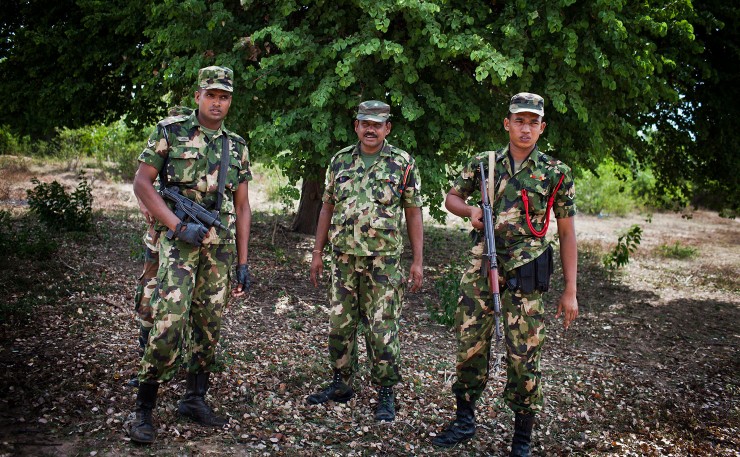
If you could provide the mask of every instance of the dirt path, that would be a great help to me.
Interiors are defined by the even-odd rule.
[[[215,431],[199,427],[176,417],[176,404],[183,391],[182,372],[163,391],[155,414],[159,437],[150,449],[130,444],[125,431],[136,393],[124,384],[136,367],[136,323],[132,315],[133,285],[140,263],[129,255],[136,251],[143,228],[127,184],[99,185],[94,194],[100,210],[93,235],[59,238],[59,252],[45,259],[28,259],[15,256],[1,260],[0,285],[7,306],[29,306],[29,317],[8,317],[0,323],[0,425],[0,455],[470,455],[506,455],[512,432],[512,416],[500,400],[504,372],[495,373],[478,407],[479,435],[467,444],[444,452],[431,447],[430,438],[448,422],[454,407],[450,389],[454,373],[454,334],[430,319],[426,306],[439,300],[433,286],[447,265],[460,259],[468,241],[458,226],[426,228],[426,282],[422,293],[407,296],[402,321],[403,380],[398,389],[400,409],[396,423],[379,425],[372,420],[375,395],[365,363],[357,377],[358,396],[346,405],[307,406],[303,398],[326,380],[326,284],[315,290],[306,280],[312,238],[286,232],[282,221],[272,244],[274,218],[256,211],[250,250],[255,285],[247,299],[231,303],[225,317],[219,364],[209,396],[216,408],[232,417],[229,427]],[[740,334],[740,224],[708,212],[696,212],[689,221],[676,214],[654,214],[649,224],[644,217],[610,218],[578,217],[579,255],[579,299],[582,315],[566,334],[551,312],[543,368],[547,404],[535,431],[535,455],[617,455],[736,456],[740,447]],[[612,247],[619,233],[636,223],[644,228],[643,241],[632,262],[614,278],[609,278],[599,260],[604,251]],[[698,250],[690,260],[672,260],[659,255],[659,247],[676,243]],[[7,188],[12,200],[23,198],[18,186]],[[548,294],[549,309],[554,310],[557,294]],[[29,176],[16,169],[20,184]]]

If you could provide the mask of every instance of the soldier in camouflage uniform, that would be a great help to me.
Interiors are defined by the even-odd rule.
[[[145,349],[153,323],[153,312],[151,306],[151,299],[157,285],[157,273],[159,262],[159,233],[155,228],[155,220],[147,209],[137,197],[139,208],[149,226],[143,236],[144,252],[144,262],[142,272],[138,279],[134,299],[134,308],[140,324],[138,341],[139,345],[139,358],[143,357]],[[190,108],[181,106],[174,106],[169,109],[168,114],[171,117],[185,114],[189,115],[194,111]],[[129,386],[139,387],[138,373],[128,381]]]
[[[479,153],[467,163],[446,197],[446,208],[456,216],[469,217],[472,225],[479,235],[471,253],[471,261],[461,280],[456,323],[458,341],[457,362],[457,379],[452,389],[457,401],[456,419],[432,442],[441,446],[452,446],[475,435],[474,405],[488,382],[489,357],[494,326],[490,288],[486,277],[482,276],[484,239],[480,234],[483,227],[481,206],[467,204],[468,198],[480,189],[479,163],[489,169],[489,155],[493,154],[495,163],[492,183],[488,169],[485,174],[494,193],[492,202],[497,259],[502,286],[502,310],[506,347],[507,381],[503,395],[506,403],[515,413],[515,428],[511,456],[526,456],[530,454],[531,434],[534,416],[543,406],[540,365],[540,358],[545,336],[544,308],[541,294],[548,289],[552,266],[552,249],[545,235],[551,206],[557,220],[565,288],[558,305],[556,318],[563,314],[566,330],[578,313],[576,294],[577,255],[574,219],[576,212],[574,199],[575,189],[570,167],[537,150],[537,141],[545,127],[543,98],[535,94],[521,93],[512,97],[504,128],[509,134],[510,144],[501,150]]]
[[[331,244],[331,269],[329,360],[334,373],[332,381],[326,388],[307,397],[308,404],[320,404],[328,401],[347,402],[353,396],[352,379],[357,369],[357,349],[358,326],[362,324],[367,332],[365,336],[371,368],[371,380],[378,388],[379,399],[374,418],[379,421],[393,421],[395,417],[395,398],[392,387],[400,380],[399,318],[401,311],[404,282],[400,261],[403,246],[401,230],[402,215],[405,216],[413,257],[409,275],[410,290],[414,292],[420,289],[422,282],[423,233],[419,174],[411,155],[387,143],[384,138],[391,132],[390,106],[380,101],[367,101],[360,104],[354,125],[359,142],[338,152],[333,157],[327,171],[325,192],[319,218],[310,272],[311,279],[316,287],[323,268],[322,252],[328,240]]]
[[[210,372],[215,365],[215,349],[219,339],[222,311],[227,302],[231,266],[236,259],[236,286],[232,291],[232,296],[243,296],[249,288],[251,281],[247,264],[251,214],[248,196],[248,182],[251,178],[247,146],[243,138],[227,130],[222,124],[232,102],[233,72],[226,67],[205,67],[198,72],[199,89],[194,93],[198,109],[191,114],[170,117],[160,122],[149,138],[147,146],[139,157],[140,165],[134,181],[134,192],[156,221],[155,228],[159,233],[159,266],[157,274],[157,288],[152,299],[154,322],[141,364],[134,422],[129,434],[133,441],[147,444],[154,441],[155,431],[152,422],[152,411],[155,405],[159,384],[170,380],[176,371],[183,341],[188,341],[186,392],[178,407],[179,413],[203,425],[223,426],[228,420],[216,415],[205,402]],[[182,195],[208,209],[218,209],[219,173],[225,173],[226,181],[218,218],[227,230],[207,229],[199,223],[190,219],[180,220],[152,185],[158,177],[163,184],[177,187]],[[222,149],[225,145],[227,169],[221,170]],[[173,233],[171,238],[161,234],[169,230]]]
[[[134,299],[135,309],[139,322],[139,334],[138,340],[139,346],[139,357],[143,357],[153,323],[153,314],[151,306],[151,299],[157,284],[157,273],[159,261],[158,245],[160,232],[155,230],[154,221],[145,206],[138,200],[140,209],[146,220],[149,225],[143,237],[144,249],[144,262],[142,272],[138,279]],[[139,385],[138,374],[129,381],[129,385],[136,387]]]

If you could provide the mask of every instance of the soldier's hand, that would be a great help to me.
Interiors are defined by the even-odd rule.
[[[176,238],[195,246],[201,246],[203,240],[208,232],[208,229],[203,225],[195,223],[187,223],[179,222],[175,231]]]
[[[323,272],[323,262],[322,253],[319,251],[313,251],[312,255],[312,259],[310,269],[310,278],[314,286],[318,288],[318,281],[321,277]]]
[[[232,296],[239,297],[243,295],[250,290],[252,281],[250,272],[247,264],[239,264],[236,268],[236,287],[232,291]]]
[[[563,314],[564,320],[564,327],[566,331],[570,324],[575,320],[578,315],[578,305],[576,295],[575,293],[566,292],[561,295],[558,305],[557,312],[555,317],[558,318]]]
[[[411,286],[410,287],[410,292],[416,292],[420,290],[423,282],[423,269],[421,265],[412,264],[410,268],[408,282]]]
[[[470,206],[470,222],[473,227],[478,230],[483,230],[484,226],[482,218],[483,218],[483,213],[482,209],[478,206]]]

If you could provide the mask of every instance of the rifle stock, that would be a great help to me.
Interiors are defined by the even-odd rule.
[[[496,341],[500,342],[502,337],[500,327],[501,305],[500,299],[499,278],[497,263],[494,231],[493,222],[493,213],[491,203],[488,197],[486,177],[483,162],[479,163],[481,179],[481,190],[485,246],[485,250],[483,255],[488,266],[483,271],[487,275],[492,296],[495,324],[495,329]]]
[[[175,214],[180,220],[184,221],[186,216],[193,222],[197,223],[204,226],[209,229],[212,227],[216,227],[220,229],[227,229],[220,221],[218,213],[209,211],[193,201],[179,193],[179,189],[174,186],[163,188],[160,193],[164,199],[172,201],[175,205]],[[173,230],[168,230],[166,237],[171,240],[174,235]]]

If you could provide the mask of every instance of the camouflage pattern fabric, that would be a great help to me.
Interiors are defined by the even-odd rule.
[[[333,369],[341,373],[346,384],[351,385],[352,377],[357,370],[358,362],[358,328],[360,324],[366,329],[365,336],[368,358],[371,364],[371,380],[374,384],[382,386],[392,386],[400,381],[400,360],[399,325],[398,320],[401,314],[404,279],[398,256],[359,256],[335,252],[332,257],[332,284],[330,302],[330,321],[329,348],[330,362]]]
[[[366,170],[360,153],[359,144],[341,150],[333,157],[327,171],[325,191],[322,200],[333,205],[334,209],[329,230],[329,239],[334,249],[340,252],[359,256],[400,255],[403,249],[403,242],[401,230],[404,207],[422,207],[420,191],[420,178],[413,158],[406,152],[384,142],[379,159]],[[407,170],[406,187],[401,192],[401,187]]]
[[[188,358],[186,368],[189,373],[210,372],[214,368],[216,346],[219,340],[223,307],[228,297],[231,267],[236,257],[236,248],[234,244],[205,245],[197,247],[178,240],[169,240],[165,237],[160,237],[160,267],[157,274],[158,286],[152,305],[154,321],[139,373],[139,382],[153,381],[166,382],[174,376],[183,343],[187,341]]]
[[[507,290],[501,296],[503,323],[506,348],[507,381],[503,395],[504,400],[514,412],[535,413],[542,409],[543,403],[540,364],[541,352],[545,339],[544,309],[541,292],[523,294],[519,291],[513,293]],[[473,259],[463,275],[460,286],[461,293],[455,318],[458,344],[457,353],[457,379],[452,388],[455,395],[475,402],[485,389],[489,376],[489,363],[494,321],[490,290],[487,279],[480,275],[482,259]]]
[[[169,186],[177,186],[182,194],[208,209],[214,208],[217,198],[218,178],[224,137],[230,154],[226,180],[226,187],[220,217],[228,231],[212,229],[202,246],[196,247],[178,240],[169,240],[160,234],[167,228],[158,222],[154,227],[159,233],[159,263],[156,289],[151,302],[153,324],[139,373],[140,382],[153,381],[166,382],[174,376],[181,355],[188,373],[210,372],[215,361],[215,349],[219,339],[222,310],[228,298],[231,267],[236,258],[235,231],[236,214],[233,195],[240,183],[252,180],[247,147],[243,138],[225,129],[223,125],[216,131],[205,130],[197,121],[197,110],[189,114],[170,117],[160,122],[149,138],[147,146],[138,159],[160,171],[160,179]]]
[[[572,217],[576,214],[574,181],[569,167],[535,148],[516,174],[512,172],[514,164],[507,147],[496,153],[495,188],[495,200],[492,204],[493,209],[497,252],[499,267],[504,273],[510,271],[535,259],[547,249],[549,242],[546,238],[537,238],[533,236],[526,222],[524,206],[521,196],[521,190],[525,189],[529,198],[530,217],[535,230],[541,230],[545,222],[547,201],[557,185],[561,175],[565,177],[555,197],[553,211],[556,218]],[[483,162],[488,177],[488,151],[476,155],[464,167],[454,184],[453,188],[465,199],[480,191],[480,180],[479,163]],[[482,236],[478,237],[480,249],[474,248],[472,254],[478,257],[482,255],[484,240]]]
[[[246,143],[243,138],[227,130],[222,126],[210,139],[198,123],[197,110],[188,115],[172,116],[160,122],[150,136],[146,147],[139,157],[139,161],[148,164],[161,171],[166,164],[165,174],[167,185],[177,185],[183,195],[209,209],[215,208],[218,185],[218,173],[220,166],[223,135],[227,137],[230,156],[226,182],[226,189],[221,210],[221,223],[228,227],[228,233],[212,227],[204,244],[235,243],[235,223],[236,217],[233,199],[233,193],[241,182],[250,181],[252,177],[249,166],[249,157]],[[156,223],[157,231],[167,230],[162,224]],[[172,209],[174,204],[167,202]]]
[[[199,89],[217,89],[229,92],[233,92],[233,72],[229,67],[213,66],[208,66],[210,67],[200,68],[198,76],[198,83]]]
[[[151,306],[151,300],[157,285],[157,272],[159,264],[159,239],[160,233],[155,230],[152,223],[143,238],[145,248],[144,255],[144,262],[142,274],[139,276],[134,299],[135,303],[135,310],[139,319],[140,327],[147,331],[153,327],[153,314]]]
[[[574,184],[570,168],[561,162],[542,153],[535,148],[516,173],[507,147],[496,153],[493,212],[497,257],[500,277],[507,279],[513,277],[517,268],[535,259],[548,248],[550,240],[535,237],[528,227],[521,194],[522,189],[526,190],[530,200],[530,218],[535,229],[540,230],[545,223],[547,201],[563,174],[565,177],[555,197],[553,209],[556,218],[573,217],[576,213]],[[502,295],[502,311],[507,353],[507,382],[504,392],[504,399],[513,411],[534,412],[541,410],[543,402],[540,368],[541,351],[545,337],[544,312],[541,293],[537,291],[530,294],[504,291]],[[494,318],[487,306],[490,302],[490,290],[487,280],[480,275],[485,242],[483,236],[476,236],[478,242],[472,247],[470,263],[460,283],[461,296],[456,317],[458,338],[457,375],[458,379],[452,389],[455,394],[473,401],[480,396],[487,382],[489,357]],[[453,188],[465,199],[479,194],[480,185],[479,163],[483,163],[488,177],[488,151],[476,155],[465,165]]]
[[[541,96],[532,93],[522,92],[513,96],[510,100],[509,112],[513,114],[523,112],[532,112],[540,116],[544,116],[544,100]]]

